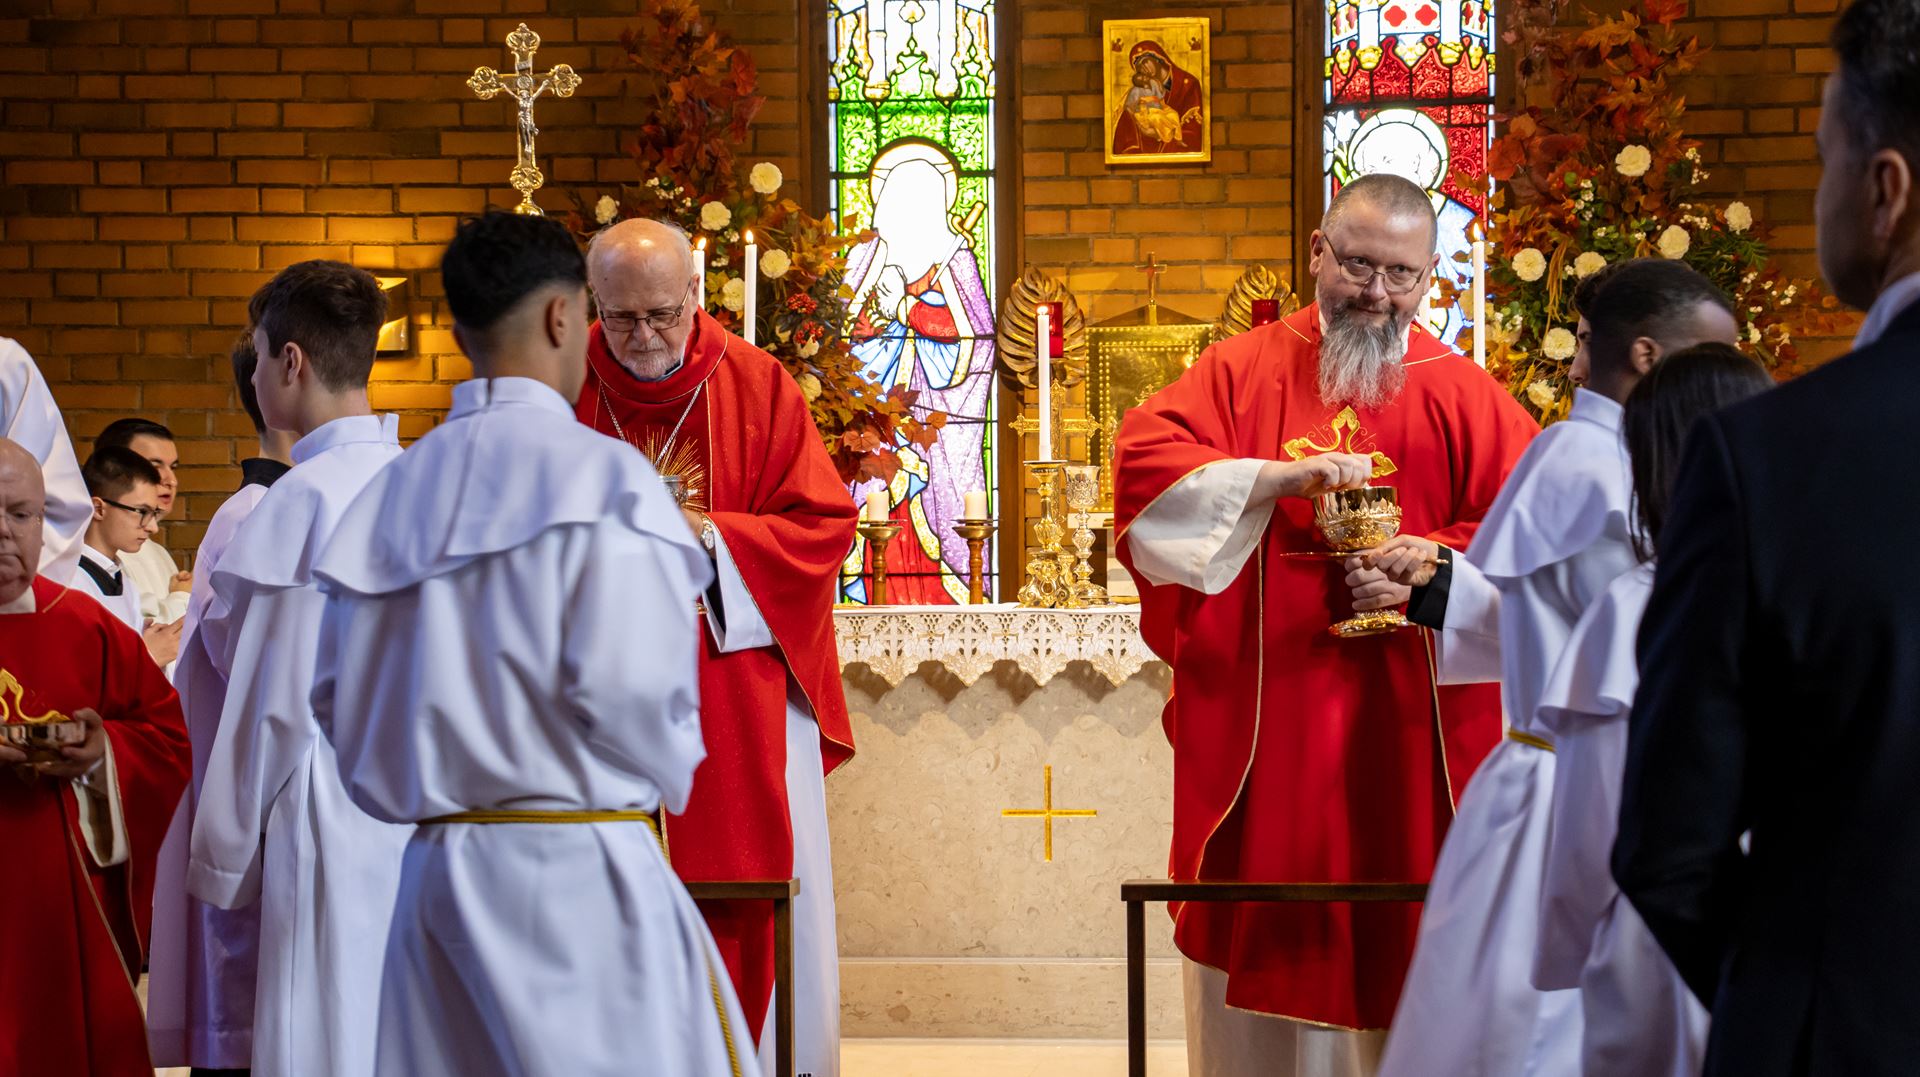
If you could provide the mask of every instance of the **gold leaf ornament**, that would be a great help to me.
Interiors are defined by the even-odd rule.
[[[1215,325],[1215,339],[1222,340],[1251,329],[1252,306],[1255,299],[1279,299],[1278,317],[1284,318],[1300,309],[1300,300],[1285,280],[1264,265],[1256,264],[1247,268],[1230,289],[1221,314]]]
[[[1036,389],[1037,350],[1035,338],[1039,303],[1062,302],[1064,326],[1063,357],[1057,357],[1053,364],[1053,379],[1057,386],[1072,387],[1085,379],[1087,369],[1088,347],[1085,316],[1076,298],[1061,282],[1036,268],[1030,266],[1008,292],[1000,308],[997,328],[999,365],[1003,381],[1011,388]]]

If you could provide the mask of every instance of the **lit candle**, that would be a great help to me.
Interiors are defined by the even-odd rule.
[[[883,489],[875,489],[867,493],[865,503],[865,519],[869,522],[883,522],[888,519],[890,508],[887,492]]]
[[[1039,403],[1038,426],[1038,460],[1053,460],[1051,381],[1051,348],[1050,307],[1043,302],[1037,306],[1036,344]]]
[[[1472,246],[1472,267],[1473,281],[1472,304],[1472,318],[1474,329],[1474,361],[1484,368],[1486,364],[1485,279],[1485,244],[1483,240],[1475,240]]]
[[[964,510],[962,518],[966,520],[984,520],[988,518],[987,497],[986,492],[979,490],[969,490],[964,495]]]
[[[748,344],[756,343],[757,280],[759,273],[759,256],[753,234],[750,230],[745,233],[746,244],[744,326],[744,338]]]
[[[707,254],[708,242],[706,236],[700,236],[696,242],[695,248],[698,260],[697,279],[697,291],[698,309],[705,310],[707,294],[706,276],[707,270]]]

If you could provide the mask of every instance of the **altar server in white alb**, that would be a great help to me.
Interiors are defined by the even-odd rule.
[[[1581,613],[1635,560],[1628,526],[1629,480],[1619,429],[1622,399],[1658,355],[1706,340],[1732,341],[1737,330],[1728,300],[1708,280],[1676,260],[1645,259],[1618,267],[1583,313],[1590,324],[1588,388],[1578,389],[1571,415],[1534,440],[1508,479],[1468,550],[1467,558],[1496,590],[1502,702],[1509,730],[1466,788],[1436,865],[1414,956],[1382,1060],[1382,1077],[1500,1077],[1525,1074],[1577,1074],[1581,1020],[1577,975],[1535,986],[1534,964],[1541,926],[1541,887],[1554,778],[1553,744],[1534,727],[1541,689]],[[1452,561],[1429,541],[1409,538],[1384,548]]]
[[[240,525],[209,581],[226,610],[224,632],[205,636],[228,680],[193,819],[186,887],[194,897],[225,909],[260,901],[258,971],[253,1013],[252,1068],[259,1075],[359,1077],[371,1069],[384,940],[409,829],[377,821],[356,808],[342,790],[330,746],[320,734],[309,704],[323,601],[310,570],[345,509],[366,483],[400,453],[396,417],[371,414],[365,391],[387,303],[371,275],[336,261],[308,261],[284,269],[252,298],[250,309],[258,358],[253,384],[268,424],[301,434],[292,451],[293,465]],[[196,710],[216,705],[212,696],[195,696]]]
[[[348,511],[315,570],[329,595],[313,698],[352,798],[369,812],[395,823],[415,823],[388,944],[374,1073],[399,1077],[757,1075],[752,1045],[716,946],[658,842],[653,813],[685,807],[704,748],[699,717],[696,600],[714,579],[710,562],[661,479],[638,451],[574,421],[571,404],[584,380],[588,325],[584,261],[566,228],[545,218],[492,213],[462,222],[441,263],[446,297],[476,378],[457,387],[447,419],[378,476]]]
[[[1538,720],[1559,748],[1544,896],[1570,939],[1555,961],[1579,964],[1577,974],[1585,1019],[1579,1073],[1596,1076],[1689,1077],[1700,1074],[1709,1016],[1611,877],[1609,861],[1618,826],[1631,706],[1639,683],[1635,637],[1655,579],[1652,556],[1666,518],[1685,436],[1695,420],[1768,390],[1773,382],[1760,366],[1732,346],[1709,343],[1664,357],[1626,401],[1622,430],[1632,468],[1636,551],[1648,560],[1620,576],[1582,616],[1542,692]],[[1589,942],[1584,948],[1570,944],[1584,926]]]
[[[17,341],[0,336],[0,435],[27,450],[39,462],[47,491],[39,574],[60,582],[69,579],[77,566],[87,526],[94,511],[62,416],[36,363]]]

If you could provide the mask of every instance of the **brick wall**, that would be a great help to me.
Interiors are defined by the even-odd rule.
[[[403,436],[423,434],[448,403],[451,383],[467,375],[438,292],[437,257],[460,215],[519,200],[504,181],[514,159],[513,106],[503,97],[479,102],[463,83],[476,66],[512,67],[503,39],[523,19],[543,38],[536,69],[569,62],[587,80],[572,100],[542,99],[537,108],[545,207],[563,209],[575,189],[591,200],[633,172],[619,145],[635,110],[621,99],[619,32],[632,23],[633,0],[12,0],[0,22],[4,244],[0,244],[0,334],[16,337],[36,356],[85,456],[92,435],[112,419],[137,413],[167,423],[180,438],[183,509],[163,536],[176,555],[196,547],[205,522],[238,480],[237,460],[253,452],[253,434],[230,386],[226,350],[245,322],[246,298],[278,268],[304,258],[327,257],[412,276],[412,350],[376,367],[373,405],[402,413]],[[754,51],[768,100],[753,148],[800,182],[799,37],[793,0],[709,0],[705,8]]]

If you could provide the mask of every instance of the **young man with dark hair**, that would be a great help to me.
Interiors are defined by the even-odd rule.
[[[456,387],[448,418],[375,479],[346,513],[314,572],[328,593],[312,702],[333,744],[348,795],[371,814],[414,828],[387,946],[374,1073],[385,1077],[490,1077],[520,1073],[741,1075],[759,1072],[719,952],[658,843],[656,813],[684,809],[702,756],[695,605],[714,573],[666,486],[641,454],[576,422],[571,404],[585,381],[588,332],[585,265],[571,235],[555,220],[497,212],[461,223],[441,266],[456,339],[473,363],[474,379]]]
[[[309,700],[323,599],[310,572],[346,505],[399,451],[396,416],[372,414],[366,388],[387,301],[371,275],[336,261],[308,261],[284,269],[256,293],[249,307],[258,357],[252,380],[266,427],[296,432],[292,469],[272,486],[238,528],[206,581],[216,594],[195,630],[214,676],[198,678],[189,695],[190,728],[215,730],[193,815],[186,888],[195,898],[225,909],[260,903],[259,949],[252,1032],[252,1068],[257,1074],[356,1077],[372,1068],[381,955],[407,831],[372,819],[353,806],[342,791],[330,748],[316,726]]]
[[[92,597],[138,632],[142,627],[139,589],[122,570],[121,555],[136,552],[157,530],[162,511],[158,505],[159,473],[148,461],[126,448],[109,447],[95,451],[82,466],[82,475],[92,499],[94,514],[85,534],[85,546],[71,586]],[[154,653],[155,660],[163,667],[174,659],[172,654]]]
[[[179,570],[176,560],[159,540],[150,540],[121,561],[141,591],[142,618],[152,626],[175,625],[185,614],[193,581],[192,572]],[[94,452],[106,448],[127,448],[148,461],[159,472],[158,503],[163,521],[174,506],[178,485],[177,472],[179,454],[173,433],[165,426],[145,418],[124,418],[111,423],[94,439]]]

